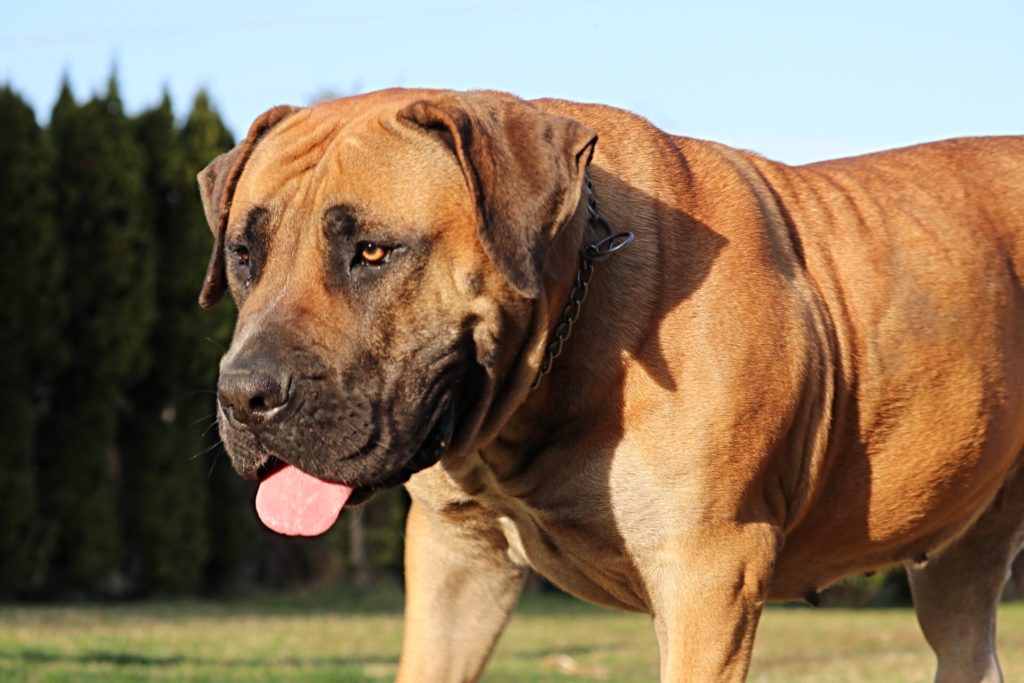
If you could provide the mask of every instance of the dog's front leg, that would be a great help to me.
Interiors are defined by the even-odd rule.
[[[506,542],[493,513],[474,503],[453,504],[436,509],[429,509],[414,499],[407,522],[405,550],[406,602],[403,646],[397,681],[401,683],[463,683],[477,680],[519,597],[527,571],[509,559]]]
[[[663,683],[690,682],[737,682],[745,680],[749,665],[754,636],[781,543],[781,534],[771,525],[754,523],[730,527],[709,529],[676,538],[666,545],[649,571],[655,624],[661,655],[661,679]]]

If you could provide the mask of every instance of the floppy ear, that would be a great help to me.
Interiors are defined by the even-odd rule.
[[[458,158],[478,210],[478,236],[487,255],[506,278],[524,297],[540,297],[543,272],[549,248],[558,231],[572,216],[579,202],[584,172],[591,159],[597,138],[596,132],[574,120],[544,112],[522,100],[506,95],[486,93],[464,93],[417,101],[399,112],[398,117],[438,134]]]
[[[223,296],[227,288],[225,269],[224,240],[231,200],[245,164],[262,137],[278,123],[298,108],[289,106],[278,106],[266,112],[256,119],[250,128],[246,138],[231,150],[216,157],[197,176],[201,198],[206,218],[215,240],[199,299],[200,306],[207,308],[217,303]]]

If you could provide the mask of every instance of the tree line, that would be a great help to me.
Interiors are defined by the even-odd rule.
[[[176,121],[170,96],[135,116],[126,115],[113,75],[105,92],[79,103],[65,81],[47,125],[40,126],[31,107],[9,86],[0,90],[0,404],[0,596],[44,598],[54,596],[128,596],[209,593],[249,586],[287,586],[348,578],[359,582],[400,571],[405,499],[400,490],[380,495],[321,539],[279,538],[260,527],[252,508],[253,487],[233,474],[217,435],[214,406],[217,363],[230,338],[235,313],[229,301],[206,311],[195,304],[212,243],[194,177],[214,157],[235,143],[205,92],[198,92],[184,121]]]

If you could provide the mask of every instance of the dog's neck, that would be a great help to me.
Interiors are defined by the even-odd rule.
[[[531,391],[536,390],[562,351],[582,311],[596,265],[617,253],[633,241],[635,235],[629,231],[616,231],[598,208],[589,173],[584,172],[583,199],[586,207],[588,227],[598,229],[599,235],[594,237],[585,237],[583,244],[579,249],[578,266],[564,306],[554,328],[549,332],[543,356],[535,378],[531,386]]]
[[[621,344],[608,344],[609,329],[620,328],[647,315],[629,295],[624,283],[635,266],[616,252],[607,259],[593,259],[589,265],[593,275],[587,286],[586,302],[574,307],[569,298],[578,282],[586,248],[600,243],[597,249],[608,249],[610,244],[620,248],[632,240],[632,233],[616,234],[626,225],[619,220],[595,221],[596,204],[584,189],[574,215],[559,232],[550,249],[544,276],[544,294],[534,305],[534,314],[519,354],[496,392],[478,433],[477,444],[497,446],[504,452],[503,444],[518,452],[519,435],[535,434],[538,416],[548,419],[557,414],[566,418],[580,410],[602,409],[608,402],[592,400],[602,395],[597,385],[611,383],[623,351]],[[560,354],[552,359],[550,351],[555,336],[566,331],[562,321],[570,308],[574,318],[571,339],[564,335]],[[581,363],[609,371],[579,372]],[[517,458],[503,458],[503,466],[516,467]],[[599,198],[602,191],[599,178],[592,191]],[[549,361],[548,372],[541,373],[545,360]],[[617,335],[620,340],[630,335]]]

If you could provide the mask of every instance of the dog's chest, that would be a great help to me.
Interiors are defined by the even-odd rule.
[[[515,562],[528,565],[560,588],[583,599],[613,607],[644,611],[646,599],[637,570],[620,536],[605,496],[591,489],[585,478],[523,476],[497,481],[492,477],[473,498],[496,513],[500,529],[507,542],[511,559]]]
[[[619,543],[592,528],[562,523],[548,524],[501,515],[499,521],[513,560],[523,562],[562,589],[582,599],[610,607],[646,611],[645,599],[635,567]]]

